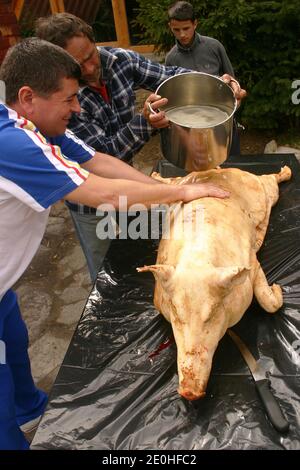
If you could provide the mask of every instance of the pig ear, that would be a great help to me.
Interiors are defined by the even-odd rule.
[[[243,283],[251,269],[247,267],[235,266],[231,267],[217,268],[218,273],[217,280],[218,285],[222,288],[227,289]]]
[[[157,265],[153,265],[145,266],[141,268],[137,268],[137,272],[142,272],[151,271],[156,279],[160,281],[161,282],[169,282],[173,275],[175,270],[174,266],[170,265],[155,264]]]

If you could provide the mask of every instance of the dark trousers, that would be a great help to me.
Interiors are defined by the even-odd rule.
[[[237,126],[237,124],[235,120],[233,120],[233,125],[232,142],[230,150],[229,155],[234,155],[239,156],[241,152],[240,149],[240,139],[239,132]]]

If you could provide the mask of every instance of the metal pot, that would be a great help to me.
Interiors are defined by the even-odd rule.
[[[190,171],[197,171],[215,168],[227,159],[231,145],[234,113],[237,107],[237,102],[234,96],[232,89],[219,78],[205,73],[194,72],[180,74],[167,79],[157,88],[156,93],[168,99],[168,104],[162,108],[165,112],[170,122],[169,127],[161,130],[161,147],[164,158],[177,167]]]

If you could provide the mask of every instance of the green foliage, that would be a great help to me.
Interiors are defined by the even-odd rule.
[[[116,35],[114,25],[114,21],[111,3],[110,0],[102,0],[98,13],[93,24],[92,25],[95,37],[96,42],[116,41]]]
[[[248,96],[244,101],[240,113],[239,120],[251,127],[258,128],[283,128],[299,126],[300,106],[292,103],[291,96],[293,91],[291,87],[293,81],[300,78],[300,0],[259,1],[253,0],[195,0],[190,2],[194,5],[199,24],[198,29],[201,34],[211,36],[220,40],[225,47],[232,63],[237,77],[242,85],[248,92]],[[135,22],[139,25],[141,32],[141,43],[154,43],[159,51],[168,51],[174,43],[174,39],[169,31],[167,23],[167,9],[173,2],[169,0],[138,0],[137,16]]]

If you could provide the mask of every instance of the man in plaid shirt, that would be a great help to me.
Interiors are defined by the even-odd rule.
[[[149,140],[155,129],[168,126],[168,121],[162,111],[155,114],[149,113],[148,104],[150,102],[154,111],[167,102],[165,99],[153,94],[148,97],[141,113],[137,113],[135,109],[136,100],[135,89],[142,88],[153,91],[167,78],[188,70],[178,67],[167,67],[151,61],[132,51],[118,48],[102,47],[97,50],[92,28],[81,19],[68,13],[59,13],[46,18],[37,19],[36,30],[36,35],[41,38],[54,43],[66,49],[81,65],[83,81],[78,97],[81,107],[81,114],[74,114],[69,127],[79,138],[100,152],[107,153],[130,163],[133,156]],[[96,230],[99,219],[94,208],[67,203],[83,250],[85,254],[92,280],[94,281],[110,244],[110,239],[101,240],[97,237]],[[244,91],[239,89],[234,82],[232,86],[238,97],[244,97]],[[225,78],[228,83],[231,78],[228,74]]]

